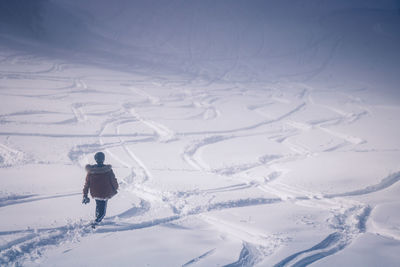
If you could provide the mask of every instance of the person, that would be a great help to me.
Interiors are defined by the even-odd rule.
[[[103,152],[99,152],[95,154],[94,158],[97,164],[93,165],[88,164],[85,168],[87,172],[87,174],[83,190],[83,198],[82,203],[87,205],[90,201],[90,198],[88,197],[88,193],[90,190],[90,195],[95,199],[96,203],[96,218],[92,224],[92,228],[93,227],[102,221],[106,213],[107,203],[110,198],[117,194],[118,187],[118,183],[113,171],[111,165],[104,165],[105,156]]]

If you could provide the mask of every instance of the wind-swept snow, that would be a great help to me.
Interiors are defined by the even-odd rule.
[[[0,266],[308,266],[395,266],[400,260],[399,201],[400,159],[400,95],[398,91],[399,76],[400,17],[396,1],[231,1],[123,1],[87,0],[83,1],[43,0],[34,3],[6,1],[0,5],[0,199]],[[120,185],[119,193],[109,201],[106,218],[95,230],[89,224],[94,215],[94,204],[80,205],[85,174],[84,165],[93,162],[93,154],[103,150],[108,164],[112,164]],[[19,20],[2,11],[18,15]]]

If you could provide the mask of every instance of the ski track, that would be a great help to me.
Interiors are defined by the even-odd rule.
[[[279,161],[292,161],[304,157],[314,157],[313,151],[303,144],[294,142],[291,138],[305,132],[319,129],[334,137],[340,138],[344,142],[323,150],[328,153],[349,145],[357,146],[367,140],[330,129],[329,126],[354,123],[370,113],[367,109],[357,104],[361,111],[357,113],[350,113],[335,107],[316,103],[311,95],[314,88],[305,87],[297,96],[302,101],[289,111],[273,119],[269,118],[250,125],[215,131],[176,132],[159,122],[138,113],[134,105],[112,114],[103,114],[106,118],[95,134],[63,134],[16,132],[0,132],[0,136],[33,136],[49,138],[97,138],[99,143],[89,143],[77,145],[71,149],[68,155],[71,161],[78,165],[80,159],[99,150],[104,150],[119,163],[130,170],[130,174],[121,180],[121,190],[140,197],[140,204],[127,209],[119,214],[105,219],[101,227],[95,230],[89,229],[87,223],[81,221],[54,228],[31,229],[0,232],[0,235],[19,235],[16,239],[0,246],[0,265],[21,265],[24,261],[40,258],[44,250],[66,242],[76,242],[90,234],[130,231],[166,224],[192,216],[207,222],[218,230],[242,241],[243,246],[237,261],[224,266],[230,267],[255,265],[274,252],[284,240],[212,217],[208,212],[261,205],[271,205],[288,201],[300,205],[309,205],[329,209],[332,213],[330,225],[334,231],[316,245],[288,256],[273,266],[279,267],[288,266],[306,266],[346,248],[353,240],[366,231],[366,223],[373,208],[347,198],[354,196],[370,194],[389,188],[400,180],[400,172],[393,173],[376,184],[348,192],[328,194],[309,192],[305,189],[285,184],[279,182],[279,174],[272,179],[275,183],[252,184],[246,181],[229,186],[198,190],[178,192],[163,192],[148,187],[146,183],[154,178],[150,169],[143,160],[127,146],[136,143],[158,142],[165,143],[184,140],[188,137],[200,136],[184,147],[181,156],[193,169],[206,175],[211,173],[236,179],[240,173],[274,161],[274,165],[279,165]],[[212,170],[198,152],[206,146],[211,146],[226,140],[243,136],[266,125],[279,123],[296,129],[289,133],[283,132],[274,139],[294,152],[295,156],[273,157],[266,155],[249,163]],[[237,199],[186,206],[186,210],[175,205],[178,199],[188,202],[189,197],[196,195],[218,194],[223,192],[243,190],[254,187],[277,196],[276,198],[251,198]],[[202,110],[200,118],[206,121],[215,119],[222,116],[222,112],[215,103],[226,96],[240,94],[237,87],[216,91],[206,91],[192,96],[192,108]],[[29,79],[71,82],[71,78],[55,75],[63,72],[68,64],[58,62],[34,72],[1,71],[1,75],[9,79]],[[232,66],[210,79],[204,79],[202,67],[191,66],[197,70],[190,80],[183,81],[181,87],[207,80],[203,87],[209,88],[218,82],[227,81],[230,72],[236,68],[241,58],[237,55],[233,60]],[[56,198],[71,197],[82,193],[75,193],[48,195],[18,195],[0,198],[0,208],[8,206]],[[328,118],[310,122],[291,121],[291,116],[311,106],[318,106],[337,114],[338,118]],[[169,102],[165,99],[151,94],[134,86],[129,86],[130,92],[146,99],[142,107],[162,107]],[[133,223],[129,221],[137,216],[146,214],[159,205],[172,210],[174,215]],[[57,90],[72,90],[65,93],[100,93],[88,85],[84,77],[74,77],[71,85]],[[261,104],[249,105],[247,110],[263,115],[259,110],[275,103],[290,104],[291,100],[278,95],[272,96]],[[121,126],[133,121],[138,121],[153,131],[155,134],[121,133]],[[78,123],[85,124],[90,122],[82,103],[72,103],[70,110]],[[329,63],[341,43],[341,38],[334,43],[329,55],[318,69],[305,74],[307,80],[319,74]],[[0,144],[0,165],[5,166],[5,158],[22,153]],[[9,62],[13,64],[26,60],[27,54],[15,54],[1,59],[0,63]],[[219,248],[214,248],[181,265],[190,266],[213,254]],[[23,111],[10,114],[2,114],[0,118],[30,114],[46,114],[52,111]],[[185,102],[185,96],[170,102]],[[113,149],[121,149],[124,158]],[[106,140],[113,138],[119,140],[111,142]],[[112,133],[106,133],[106,129],[112,129]],[[16,162],[11,162],[9,166],[15,166]],[[48,96],[55,97],[59,92]]]
[[[234,137],[223,136],[217,135],[215,136],[210,136],[195,142],[184,149],[182,156],[185,161],[195,169],[197,170],[204,171],[208,169],[210,168],[202,161],[195,158],[195,154],[196,154],[198,150],[205,146],[210,145],[226,140],[233,138]]]
[[[261,234],[250,233],[246,230],[231,226],[224,222],[219,221],[207,215],[201,215],[213,210],[221,210],[234,208],[278,203],[283,200],[279,198],[273,199],[246,199],[216,203],[202,207],[198,207],[192,210],[186,215],[178,215],[136,223],[112,222],[117,218],[124,219],[146,213],[151,207],[149,203],[142,200],[139,207],[133,207],[116,216],[105,219],[103,226],[93,232],[102,233],[128,231],[151,227],[171,222],[185,218],[187,216],[194,216],[199,215],[207,221],[211,222],[219,227],[223,227],[227,231],[237,237],[257,243],[267,245],[264,240],[260,239]],[[370,207],[356,208],[358,212],[353,212],[354,208],[350,208],[344,215],[340,213],[337,214],[338,220],[333,227],[341,229],[341,232],[336,232],[330,235],[320,243],[309,249],[294,254],[286,258],[274,266],[285,266],[290,262],[296,261],[293,266],[305,266],[324,257],[331,255],[344,248],[360,233],[365,232],[367,219],[371,211]],[[21,233],[28,233],[26,237],[14,240],[3,246],[0,259],[5,263],[18,263],[28,255],[34,259],[33,253],[39,255],[41,251],[47,248],[69,240],[76,240],[90,233],[85,224],[81,223],[79,224],[47,229],[23,230],[18,231],[0,232],[0,235],[5,235]],[[239,264],[245,263],[251,265],[263,259],[262,253],[258,253],[254,256],[256,249],[252,248],[250,253],[249,247],[244,245],[238,261],[227,266],[248,266]],[[346,223],[346,219],[351,216],[358,221],[354,224],[350,224]],[[297,198],[301,201],[309,198]],[[375,188],[383,189],[382,185]],[[65,196],[53,196],[56,197],[67,197]]]
[[[0,235],[26,233],[26,236],[17,239],[7,243],[8,244],[2,246],[0,252],[0,264],[6,266],[14,265],[17,266],[22,265],[24,260],[34,260],[40,257],[43,250],[47,248],[53,247],[68,241],[73,241],[85,236],[90,233],[89,226],[82,223],[76,223],[71,225],[50,229],[46,229],[28,230],[20,231],[0,232]]]
[[[202,135],[210,135],[227,134],[238,133],[246,131],[254,130],[261,127],[269,124],[278,122],[303,109],[306,105],[305,103],[302,103],[292,110],[274,119],[267,119],[255,124],[243,127],[226,130],[214,131],[204,131],[190,132],[176,133],[181,136]]]
[[[93,231],[89,227],[87,223],[81,222],[59,227],[53,228],[31,229],[0,232],[0,236],[3,235],[28,234],[25,237],[14,240],[2,246],[0,254],[0,263],[5,264],[18,264],[28,257],[32,260],[36,258],[40,257],[42,251],[63,242],[72,242],[77,241],[81,238],[86,236],[91,233],[107,233],[114,232],[129,231],[152,227],[159,225],[168,223],[182,219],[188,216],[196,215],[217,209],[219,210],[232,208],[266,204],[272,204],[280,200],[268,199],[246,199],[237,201],[217,203],[211,207],[204,207],[198,208],[185,215],[177,215],[134,223],[119,222],[119,219],[124,219],[131,218],[140,214],[146,213],[150,208],[149,202],[141,201],[140,207],[133,207],[113,217],[106,218],[100,227]]]
[[[226,265],[223,266],[226,267],[236,267],[249,266],[253,266],[259,262],[262,259],[260,251],[253,245],[248,243],[244,243],[242,249],[240,253],[239,258],[236,262]]]
[[[190,266],[191,265],[198,262],[199,261],[211,255],[215,252],[216,249],[212,249],[203,254],[193,259],[182,265],[182,267]]]
[[[368,207],[353,207],[345,211],[345,214],[337,214],[337,223],[332,227],[340,230],[329,235],[319,243],[309,249],[301,251],[291,255],[274,265],[276,267],[291,266],[304,267],[318,260],[331,255],[343,249],[347,246],[360,234],[365,232],[365,224],[371,211],[371,207],[367,206]],[[349,219],[356,219],[357,223],[353,224],[345,221]]]
[[[327,194],[323,197],[329,198],[344,197],[351,196],[355,196],[369,194],[383,190],[391,186],[396,183],[400,180],[400,172],[396,172],[388,176],[383,179],[378,183],[377,184],[368,186],[362,189],[352,191],[343,193],[329,194]]]
[[[185,215],[177,215],[134,224],[119,223],[115,224],[106,220],[103,228],[98,229],[97,232],[106,232],[125,231],[151,227],[181,219],[185,216],[197,215],[214,210],[220,210],[241,207],[270,204],[281,202],[285,198],[267,199],[244,199],[237,201],[226,201],[193,208]],[[52,246],[62,241],[71,229],[66,226],[55,230],[40,230],[34,234],[29,234],[25,237],[13,241],[2,247],[2,260],[6,259],[8,263],[17,262],[27,254],[32,254],[35,250],[40,255],[40,250],[48,246]],[[75,156],[76,152],[70,155],[71,160],[75,160],[83,154],[93,152],[105,146],[104,138],[115,136],[119,138],[119,142],[114,147],[121,146],[132,162],[126,162],[120,159],[107,148],[106,149],[113,157],[127,167],[140,173],[142,177],[141,185],[151,177],[150,172],[145,165],[127,146],[120,131],[120,126],[124,124],[115,120],[105,125],[98,135],[100,139],[100,145],[83,145],[87,151],[82,153],[82,149],[78,149],[79,153]],[[305,266],[322,258],[331,255],[344,248],[350,242],[346,233],[335,232],[320,243],[309,249],[293,254],[274,266],[286,266],[289,262],[293,266]],[[223,141],[234,137],[230,136],[217,135],[215,136],[207,137],[189,146],[184,150],[183,157],[194,168],[201,171],[207,171],[207,167],[195,157],[196,152],[202,147]],[[262,254],[252,245],[246,241],[237,261],[225,266],[252,266],[263,258]],[[346,193],[326,195],[325,198],[332,198],[372,193],[390,186],[399,180],[400,175],[397,173],[384,179],[379,184],[362,189]],[[131,114],[137,119],[155,131],[161,142],[170,140],[174,135],[171,131],[158,123],[141,118],[135,111],[131,109]],[[123,220],[139,214],[143,214],[150,210],[154,198],[160,198],[159,191],[149,197],[149,201],[141,202],[141,207],[133,207],[120,214],[118,218]],[[291,111],[274,120],[269,120],[252,126],[226,131],[197,133],[198,134],[220,134],[235,133],[257,128],[265,124],[279,121],[302,109],[306,105],[305,102]],[[26,198],[16,199],[1,202],[2,206],[17,204],[51,198],[47,197]],[[79,122],[86,122],[86,117],[77,103],[73,106],[73,111]],[[287,141],[288,146],[298,154],[307,155],[310,151]],[[363,216],[359,215],[358,228],[360,232],[365,231],[365,223],[370,211]],[[116,123],[116,135],[103,135],[103,130],[109,125]],[[184,266],[190,265],[213,253],[214,249],[184,264]],[[85,227],[71,228],[78,232],[78,236],[82,237],[86,235]],[[211,189],[207,192],[215,193],[233,189],[236,187],[228,188]],[[83,81],[77,80],[76,87],[88,88]],[[233,171],[223,170],[213,172],[233,175]],[[159,100],[147,96],[152,104],[160,104]],[[338,136],[353,143],[360,143],[342,135]],[[310,199],[310,195],[295,197],[299,200]],[[225,223],[213,220],[214,224],[227,227]],[[249,240],[254,242],[254,234],[250,237],[242,237],[243,240]],[[241,167],[241,170],[253,168],[255,166]],[[238,231],[237,228],[229,233],[231,234]],[[239,190],[247,186],[239,185]],[[243,230],[239,231],[239,235],[243,235]],[[275,191],[279,195],[282,190]],[[330,134],[338,135],[329,130]],[[149,194],[142,188],[142,192]],[[298,192],[298,188],[291,191]],[[60,195],[55,197],[64,197]],[[76,194],[64,195],[69,196]]]
[[[49,196],[39,195],[41,196],[34,194],[30,195],[12,196],[13,197],[0,198],[0,208],[3,207],[12,205],[16,205],[26,203],[50,199],[61,198],[74,196],[83,194],[80,192],[75,192],[77,193],[62,194],[58,194]]]
[[[155,132],[158,136],[160,142],[169,142],[173,140],[174,140],[175,136],[174,132],[170,129],[160,123],[150,120],[142,118],[134,109],[131,109],[130,111],[132,115],[133,116],[139,121],[141,122],[150,128],[155,131]]]

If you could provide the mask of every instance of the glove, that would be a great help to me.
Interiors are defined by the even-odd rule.
[[[88,204],[90,202],[90,198],[86,196],[84,196],[82,202],[82,204]]]

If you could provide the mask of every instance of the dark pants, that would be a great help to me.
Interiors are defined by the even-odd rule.
[[[100,200],[96,199],[96,217],[95,222],[97,223],[101,222],[101,221],[104,217],[106,213],[107,204],[107,200]]]

